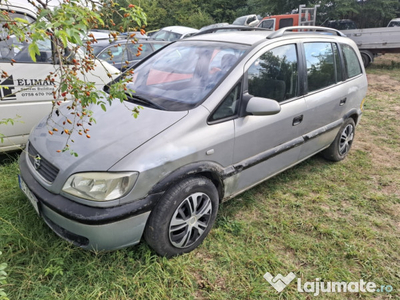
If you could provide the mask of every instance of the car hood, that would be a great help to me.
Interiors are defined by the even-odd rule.
[[[54,112],[48,122],[47,116],[31,131],[29,141],[39,154],[60,170],[60,177],[68,176],[73,173],[92,171],[106,171],[125,156],[186,116],[188,111],[181,111],[175,112],[158,110],[147,107],[141,109],[138,118],[134,118],[131,111],[136,105],[124,102],[123,104],[118,101],[107,107],[106,113],[98,106],[94,105],[91,109],[96,122],[91,122],[92,126],[86,125],[90,139],[84,135],[78,135],[77,128],[72,133],[68,142],[70,149],[78,154],[77,158],[68,151],[60,153],[56,150],[62,150],[67,142],[67,134],[61,134],[63,127],[50,124],[63,124],[67,115],[73,122],[73,117],[64,105],[61,109],[58,117]],[[73,126],[66,123],[65,128],[71,130]],[[58,132],[54,132],[53,127],[58,128]],[[53,131],[53,135],[49,135],[49,130]]]

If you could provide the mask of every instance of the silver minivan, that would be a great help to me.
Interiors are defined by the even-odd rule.
[[[317,32],[298,32],[298,27],[288,27],[275,32],[227,32],[196,36],[175,42],[143,60],[135,69],[127,88],[131,91],[123,105],[116,101],[104,112],[99,107],[91,107],[98,123],[90,127],[90,139],[82,138],[76,128],[69,136],[76,141],[72,146],[79,156],[75,157],[66,152],[57,153],[65,144],[65,135],[61,135],[67,112],[52,116],[60,131],[49,136],[46,118],[31,132],[26,150],[20,157],[20,185],[37,212],[59,236],[85,249],[110,250],[138,244],[143,235],[147,242],[158,254],[169,257],[188,252],[196,248],[208,234],[216,218],[219,204],[319,152],[329,160],[339,161],[345,158],[353,143],[356,125],[360,119],[367,88],[367,78],[358,49],[354,42],[333,29],[313,28]],[[138,105],[143,106],[137,119],[133,118],[131,110]]]

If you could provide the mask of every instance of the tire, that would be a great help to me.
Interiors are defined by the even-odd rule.
[[[185,179],[169,188],[165,193],[151,213],[144,232],[144,237],[149,246],[162,256],[171,257],[186,253],[191,251],[200,245],[211,229],[215,221],[219,204],[218,192],[214,184],[208,178],[201,176],[197,176]]]
[[[371,62],[371,61],[370,57],[366,54],[365,53],[361,53],[363,64],[365,68],[367,68]]]
[[[322,153],[325,159],[337,162],[342,160],[346,157],[350,150],[355,136],[355,123],[353,119],[349,117],[344,123],[341,127],[335,139],[331,145],[326,149]]]

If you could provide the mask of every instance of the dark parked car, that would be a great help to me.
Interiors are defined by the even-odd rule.
[[[331,20],[324,24],[322,25],[331,28],[333,28],[339,30],[346,30],[357,29],[357,26],[354,21],[353,21],[349,19],[343,19],[339,20]]]

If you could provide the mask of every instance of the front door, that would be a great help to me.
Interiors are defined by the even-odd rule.
[[[233,192],[236,193],[248,188],[292,165],[297,162],[303,140],[299,134],[303,119],[302,112],[305,106],[305,99],[300,96],[298,74],[298,60],[297,45],[293,43],[281,45],[260,53],[257,57],[253,57],[249,62],[246,68],[245,79],[245,94],[247,88],[248,97],[252,96],[273,99],[279,102],[282,110],[276,115],[258,116],[249,115],[235,119],[234,167],[237,171]]]

